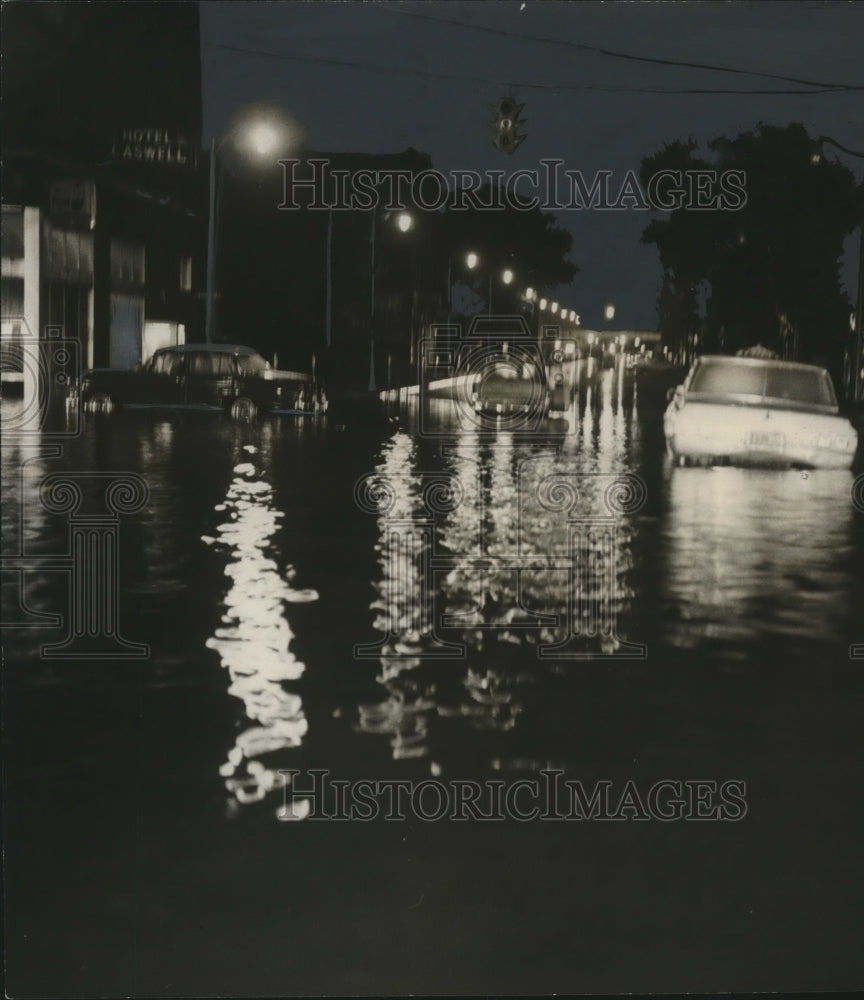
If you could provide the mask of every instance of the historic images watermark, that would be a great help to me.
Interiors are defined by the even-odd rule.
[[[735,822],[745,819],[748,809],[746,781],[739,779],[663,779],[641,786],[631,779],[622,783],[607,779],[590,782],[564,777],[564,770],[544,769],[536,776],[505,779],[470,780],[334,779],[327,769],[312,769],[305,773],[294,769],[282,769],[284,802],[276,817],[281,820],[384,821],[461,822],[605,821],[616,822]]]
[[[456,211],[544,210],[658,211],[739,211],[747,205],[746,172],[742,170],[662,169],[643,181],[633,169],[617,174],[609,169],[589,173],[565,167],[564,159],[540,159],[538,168],[514,170],[460,170],[356,169],[333,168],[329,159],[311,157],[307,160],[283,159],[279,161],[283,171],[281,210],[347,211],[381,209],[388,211],[420,210],[434,212],[448,207]]]

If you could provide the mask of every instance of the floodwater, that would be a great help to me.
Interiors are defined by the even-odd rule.
[[[864,518],[859,465],[850,472],[671,468],[663,454],[662,417],[667,382],[654,373],[584,372],[569,428],[518,426],[488,433],[433,412],[401,412],[375,428],[287,419],[246,426],[207,413],[85,415],[74,437],[3,436],[5,649],[7,964],[11,995],[247,995],[852,989],[864,984],[862,888],[864,645]],[[519,780],[546,769],[586,782],[737,781],[746,785],[746,814],[731,822],[391,819],[320,819],[311,771],[327,771],[331,781]],[[288,795],[285,771],[299,772]]]

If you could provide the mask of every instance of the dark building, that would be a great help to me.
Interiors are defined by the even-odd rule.
[[[203,338],[206,231],[206,178],[198,162],[201,139],[201,98],[198,6],[194,3],[11,3],[3,5],[4,55],[2,67],[4,159],[3,184],[3,340],[6,351],[17,336],[42,336],[49,325],[80,341],[82,365],[131,367],[161,345]]]

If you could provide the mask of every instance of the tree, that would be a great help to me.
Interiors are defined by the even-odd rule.
[[[792,124],[783,127],[761,126],[732,138],[720,137],[709,143],[710,158],[697,156],[695,142],[673,143],[642,161],[642,183],[662,167],[687,170],[741,171],[745,177],[746,203],[737,210],[694,211],[686,205],[650,222],[643,232],[642,241],[658,246],[666,282],[680,299],[688,286],[706,282],[710,290],[704,316],[710,343],[732,350],[760,342],[787,357],[838,366],[851,306],[840,284],[840,260],[845,236],[858,224],[858,192],[853,174],[844,166],[819,156],[819,146],[802,125]]]
[[[508,289],[496,284],[495,302],[496,312],[518,309],[519,295],[528,287],[541,290],[571,283],[579,268],[569,257],[573,241],[570,233],[556,225],[555,217],[523,202],[519,208],[513,195],[506,200],[489,184],[476,191],[476,203],[502,206],[484,209],[472,204],[467,210],[452,207],[460,203],[460,192],[455,192],[442,218],[442,257],[456,263],[456,273],[460,279],[474,285],[482,296],[486,296],[489,277],[510,268],[514,273],[514,282]],[[465,254],[470,251],[476,253],[481,263],[473,274],[463,266]]]

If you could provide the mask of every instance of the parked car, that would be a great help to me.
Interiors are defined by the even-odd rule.
[[[119,407],[155,407],[186,408],[225,411],[237,420],[250,420],[259,415],[283,409],[292,410],[299,395],[305,391],[311,396],[311,380],[301,373],[277,371],[251,347],[228,344],[187,344],[157,350],[146,364],[133,370],[93,369],[82,374],[79,390],[83,409],[90,412],[110,412]]]
[[[850,468],[857,448],[857,432],[849,421],[841,417],[831,378],[826,370],[812,365],[747,357],[703,356],[695,361],[682,385],[669,391],[670,402],[663,419],[668,452],[678,463],[763,465],[808,468]]]

